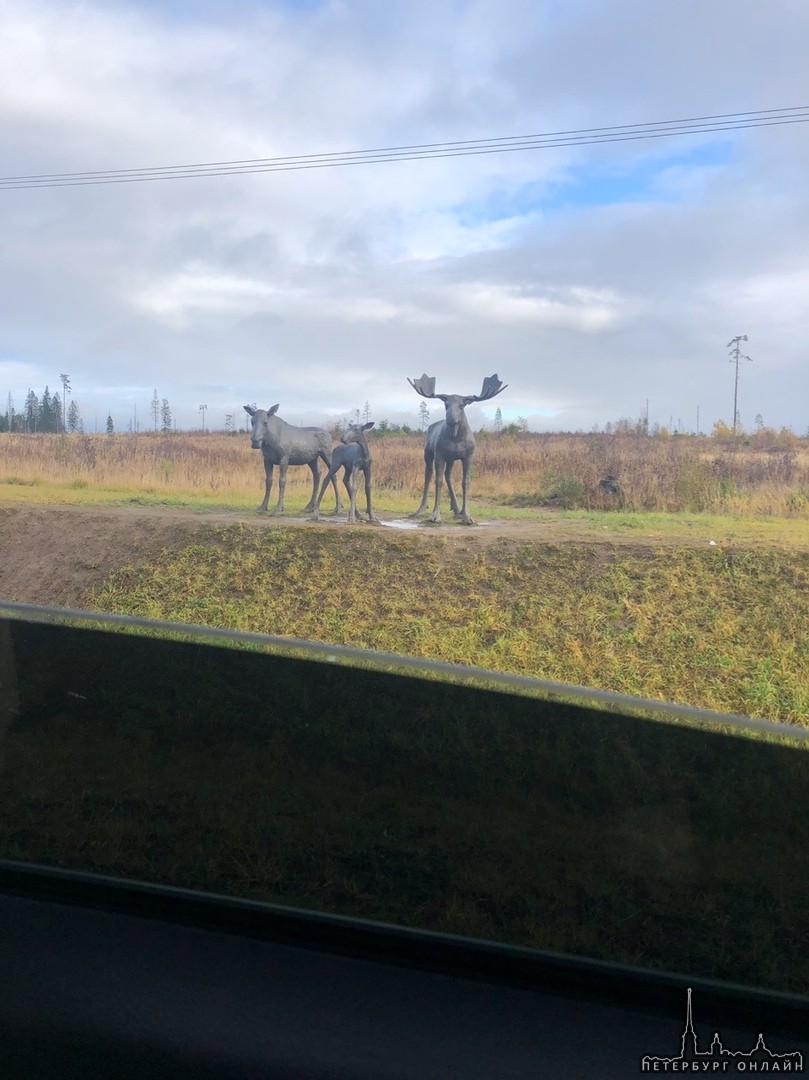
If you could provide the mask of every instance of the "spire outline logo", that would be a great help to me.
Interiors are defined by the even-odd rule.
[[[732,1071],[737,1073],[804,1074],[804,1057],[800,1051],[777,1053],[770,1050],[761,1031],[751,1051],[736,1051],[725,1048],[720,1038],[719,1033],[715,1032],[708,1051],[699,1051],[698,1038],[693,1025],[692,998],[692,988],[688,987],[685,1024],[681,1038],[680,1054],[674,1058],[646,1054],[640,1060],[641,1072],[686,1072],[708,1074],[726,1073]]]

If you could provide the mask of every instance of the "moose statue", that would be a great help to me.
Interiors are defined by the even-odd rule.
[[[361,424],[350,424],[338,446],[333,449],[331,466],[323,481],[312,515],[312,520],[318,520],[320,504],[328,484],[342,467],[343,481],[349,496],[349,506],[348,523],[353,523],[357,521],[356,493],[357,473],[361,472],[364,478],[366,505],[366,518],[369,523],[379,524],[372,511],[371,479],[372,473],[372,456],[366,432],[374,427],[374,421]],[[337,505],[334,513],[340,513],[339,488],[338,492]]]
[[[276,415],[279,403],[266,410],[245,404],[244,409],[252,419],[251,448],[262,451],[265,471],[265,491],[263,500],[257,509],[259,513],[267,511],[273,480],[274,465],[279,465],[279,498],[273,514],[282,514],[288,465],[308,465],[312,473],[313,486],[312,497],[303,512],[310,512],[315,506],[320,476],[318,460],[322,459],[329,471],[332,463],[332,439],[325,430],[315,427],[298,427],[289,424]],[[338,510],[341,504],[336,481],[331,473]]]
[[[424,398],[439,398],[445,404],[445,419],[431,424],[426,433],[424,447],[425,469],[423,494],[420,505],[412,516],[419,517],[425,512],[431,475],[434,469],[435,485],[435,502],[429,522],[440,523],[440,495],[442,470],[445,476],[453,514],[465,525],[475,525],[467,509],[470,466],[476,445],[474,436],[465,414],[465,408],[470,404],[491,399],[504,390],[508,385],[501,382],[497,374],[484,378],[481,394],[468,396],[435,394],[435,378],[423,374],[419,379],[406,381]],[[462,465],[462,505],[459,509],[451,477],[453,465],[458,459]]]

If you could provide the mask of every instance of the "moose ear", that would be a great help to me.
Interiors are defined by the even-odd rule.
[[[244,405],[244,409],[250,416],[254,416],[255,410],[252,406],[248,405]]]
[[[374,427],[375,423],[376,422],[370,421],[372,422],[366,422],[363,426],[363,430],[369,430]]]
[[[280,403],[277,403],[267,410],[267,415],[270,416],[274,415],[277,411],[279,407]]]

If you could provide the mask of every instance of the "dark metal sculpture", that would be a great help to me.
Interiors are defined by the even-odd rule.
[[[435,504],[429,521],[438,523],[440,519],[440,499],[441,473],[443,469],[450,498],[451,508],[456,518],[466,525],[476,524],[467,512],[468,489],[470,467],[475,448],[475,439],[465,414],[465,407],[471,403],[489,400],[506,388],[496,374],[484,379],[481,394],[471,396],[435,394],[435,378],[423,374],[418,380],[407,380],[419,394],[426,398],[437,398],[445,402],[446,418],[431,425],[426,432],[424,448],[425,466],[424,487],[420,506],[412,516],[420,516],[425,512],[431,475],[434,469],[435,483]],[[462,463],[462,505],[459,509],[451,478],[452,466],[457,459]]]
[[[244,408],[252,420],[251,447],[262,452],[265,471],[265,491],[263,500],[257,511],[266,513],[272,486],[274,465],[279,465],[279,498],[273,514],[283,513],[283,506],[288,465],[308,465],[312,473],[313,487],[312,496],[304,511],[311,511],[314,507],[320,478],[319,459],[330,469],[332,461],[332,439],[325,430],[315,427],[298,427],[289,424],[275,415],[280,405],[276,404],[266,411],[246,404]],[[332,478],[338,507],[340,502],[336,481]]]
[[[618,501],[618,505],[624,506],[624,493],[622,488],[616,477],[612,474],[607,473],[598,483],[598,490],[605,495],[614,496]]]
[[[377,523],[372,511],[371,482],[372,456],[366,432],[375,426],[373,421],[360,425],[350,424],[340,443],[332,452],[332,462],[328,473],[324,479],[312,515],[312,520],[317,520],[320,503],[330,480],[334,483],[334,476],[343,468],[343,481],[349,496],[350,504],[348,518],[349,524],[357,520],[356,505],[356,492],[357,472],[363,472],[366,500],[366,516],[369,523]],[[335,513],[340,513],[339,491]]]

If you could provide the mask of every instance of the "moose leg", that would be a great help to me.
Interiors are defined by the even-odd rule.
[[[282,514],[284,509],[284,497],[286,482],[286,476],[288,464],[288,460],[282,459],[279,463],[279,496],[277,504],[272,513],[274,515]]]
[[[365,487],[366,505],[366,513],[368,522],[375,524],[379,524],[372,511],[372,494],[371,496],[372,483],[371,476],[372,468],[369,462],[363,470]]]
[[[471,466],[471,457],[464,457],[462,461],[463,476],[462,477],[462,507],[460,519],[463,524],[470,525],[476,524],[467,511],[468,491]]]
[[[429,486],[433,470],[434,455],[425,451],[425,469],[423,491],[420,506],[410,517],[420,517],[425,511],[427,502]]]
[[[433,511],[428,520],[432,523],[440,523],[440,505],[441,475],[442,469],[445,465],[444,461],[436,454],[434,467],[435,487],[435,501]]]
[[[344,474],[344,481],[349,497],[349,504],[348,523],[354,523],[356,520],[356,469],[352,467],[347,467]]]
[[[267,511],[273,480],[273,464],[265,460],[265,490],[263,499],[256,512],[263,513]]]
[[[311,498],[304,508],[304,512],[308,512],[313,510],[316,504],[320,477],[320,473],[318,461],[318,457],[315,457],[312,461],[308,463],[312,474],[312,479],[313,485]]]
[[[318,459],[322,460],[327,468],[327,474],[324,483],[324,488],[330,479],[335,492],[336,502],[335,514],[341,511],[340,498],[332,466],[331,454],[326,455],[323,451],[319,451],[313,460],[309,464],[313,479],[313,491],[309,502],[304,508],[304,512],[312,511],[320,502],[323,492],[317,499],[317,492],[320,473]]]
[[[456,518],[460,516],[460,511],[452,481],[452,470],[454,463],[453,461],[447,461],[445,468],[445,477],[450,499],[450,503],[453,514]]]
[[[312,513],[312,520],[319,520],[319,508],[324,494],[329,482],[333,480],[333,475],[331,469],[330,469],[326,476],[325,476]]]
[[[342,511],[342,506],[339,488],[339,486],[336,481],[336,474],[339,470],[339,464],[336,469],[332,470],[330,467],[329,474],[335,495],[335,504],[334,515],[339,515]],[[344,468],[343,476],[344,482],[346,476],[345,467]],[[326,482],[324,479],[324,487],[326,486]]]

